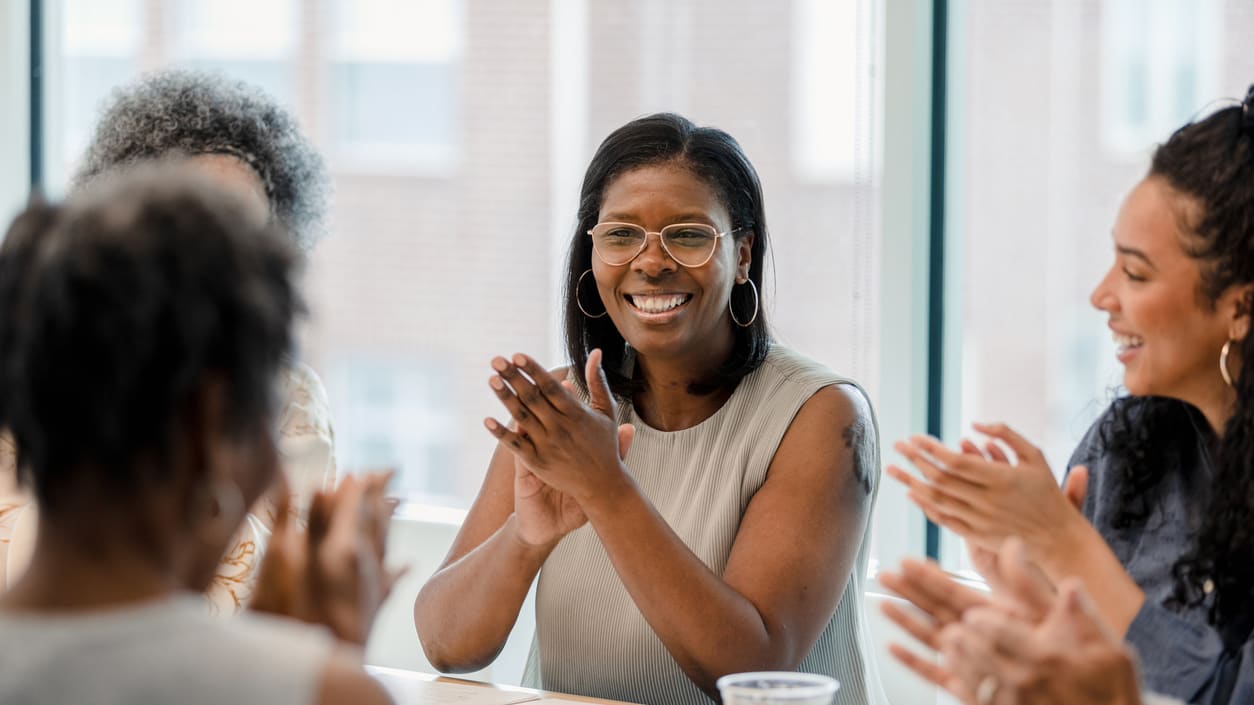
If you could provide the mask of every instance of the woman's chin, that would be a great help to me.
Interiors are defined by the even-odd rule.
[[[1134,396],[1150,396],[1152,393],[1150,388],[1139,380],[1125,375],[1123,382],[1123,386],[1129,395]]]

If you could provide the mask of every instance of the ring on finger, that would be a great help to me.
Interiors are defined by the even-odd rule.
[[[996,676],[990,674],[984,676],[980,681],[975,692],[975,700],[978,705],[991,705],[999,687],[999,682]]]

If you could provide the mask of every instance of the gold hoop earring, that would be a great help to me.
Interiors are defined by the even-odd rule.
[[[1219,368],[1223,379],[1229,387],[1233,387],[1233,379],[1228,369],[1228,359],[1233,340],[1230,339],[1222,346],[1219,357]]]
[[[736,325],[743,328],[748,328],[754,323],[758,315],[760,306],[760,300],[756,286],[751,279],[744,280],[751,288],[754,300],[753,313],[749,320],[743,323],[735,316],[730,294],[729,297],[729,314]]]
[[[582,303],[580,297],[580,291],[585,277],[593,271],[590,267],[589,269],[582,273],[577,282],[575,293],[576,304],[580,310],[586,317],[594,319],[604,317],[609,311],[603,310],[600,314],[594,315],[589,313]]]

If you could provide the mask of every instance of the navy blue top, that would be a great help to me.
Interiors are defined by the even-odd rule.
[[[1207,621],[1209,602],[1190,608],[1174,602],[1173,566],[1191,547],[1209,502],[1215,468],[1212,452],[1216,437],[1201,413],[1183,402],[1161,400],[1180,405],[1181,417],[1188,417],[1187,428],[1178,429],[1185,440],[1166,450],[1158,460],[1165,469],[1161,482],[1148,492],[1145,518],[1122,530],[1114,527],[1124,484],[1122,462],[1103,445],[1100,429],[1113,412],[1109,408],[1085,435],[1067,466],[1086,465],[1091,472],[1083,511],[1147,597],[1124,637],[1139,654],[1143,680],[1147,689],[1200,705],[1254,702],[1254,644],[1245,636],[1245,642],[1225,651],[1222,637]]]

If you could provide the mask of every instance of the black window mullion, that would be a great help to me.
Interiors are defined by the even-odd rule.
[[[931,49],[932,53],[930,122],[929,251],[926,427],[929,434],[939,438],[943,431],[945,271],[945,210],[947,74],[947,0],[933,0]],[[940,560],[940,527],[928,520],[926,527],[926,552],[929,558]]]
[[[30,0],[29,7],[29,176],[31,193],[42,192],[44,175],[43,150],[44,127],[43,110],[44,105],[43,6],[42,0]]]

